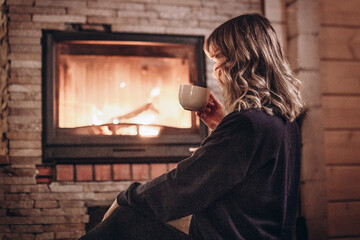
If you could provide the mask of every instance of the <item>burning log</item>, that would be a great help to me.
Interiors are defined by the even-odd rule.
[[[130,119],[135,117],[148,110],[151,110],[157,113],[158,114],[160,113],[158,109],[157,109],[153,106],[152,102],[150,102],[124,115],[119,116],[111,119],[111,120],[113,123],[115,119],[116,120],[119,122],[122,120],[126,119]]]

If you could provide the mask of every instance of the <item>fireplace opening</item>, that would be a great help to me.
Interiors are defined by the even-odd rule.
[[[190,84],[206,86],[204,63],[204,56],[202,50],[203,36],[159,35],[119,33],[72,32],[46,31],[43,38],[44,54],[44,132],[43,155],[45,161],[68,162],[144,161],[148,162],[165,161],[176,161],[192,154],[189,150],[198,146],[207,133],[207,129],[193,112],[183,110],[178,101],[178,91],[180,84]]]
[[[95,227],[102,221],[103,217],[109,208],[108,206],[104,207],[105,206],[96,206],[94,207],[88,207],[87,210],[88,210],[87,213],[89,216],[89,222],[88,222],[85,227],[87,233],[88,232]]]

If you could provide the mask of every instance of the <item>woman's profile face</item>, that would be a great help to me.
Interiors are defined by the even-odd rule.
[[[221,83],[222,79],[223,71],[223,66],[226,59],[224,58],[226,57],[223,57],[219,59],[218,58],[213,60],[215,61],[214,65],[214,75],[217,80]]]
[[[209,51],[211,55],[209,56],[214,62],[214,73],[215,77],[219,80],[221,75],[222,75],[222,68],[225,62],[226,62],[226,58],[217,47],[213,46],[213,44],[212,43],[209,47]]]

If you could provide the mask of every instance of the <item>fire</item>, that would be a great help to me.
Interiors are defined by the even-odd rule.
[[[155,114],[149,113],[144,113],[140,115],[133,118],[133,122],[140,124],[147,125],[149,125],[155,121],[157,116]]]
[[[140,126],[139,129],[139,134],[144,137],[153,137],[158,136],[158,135],[160,131],[160,127],[143,126]]]
[[[159,90],[161,89],[157,87],[155,88],[154,88],[151,90],[150,97],[153,98],[160,95],[161,90]]]
[[[102,134],[105,135],[113,135],[112,131],[110,130],[108,126],[101,126],[100,129]]]
[[[99,119],[101,119],[102,113],[102,112],[98,110],[94,105],[92,108],[92,121],[93,125],[101,125],[104,123]]]
[[[127,127],[122,127],[118,129],[115,131],[115,135],[127,135],[134,136],[138,135],[137,126],[129,126]]]
[[[127,82],[121,82],[120,84],[120,88],[125,88],[127,84],[125,83]]]
[[[59,75],[59,97],[58,102],[59,128],[81,128],[78,132],[93,134],[143,136],[159,136],[161,129],[171,128],[188,129],[192,128],[192,117],[190,111],[184,111],[178,101],[178,86],[182,83],[189,83],[189,63],[180,58],[137,57],[117,56],[76,56],[64,54],[60,56]]]
[[[120,125],[111,129],[107,126],[100,126],[105,124],[110,121],[103,121],[101,120],[104,114],[93,105],[92,118],[92,124],[95,126],[99,126],[99,130],[102,135],[139,135],[145,137],[155,137],[159,135],[160,131],[160,127],[152,126],[145,126],[149,125],[155,121],[157,117],[156,114],[148,112],[144,112],[132,118],[132,119],[129,121],[141,126],[135,126],[137,125],[125,127],[120,126],[121,122],[117,119],[112,119],[112,124],[116,126]]]

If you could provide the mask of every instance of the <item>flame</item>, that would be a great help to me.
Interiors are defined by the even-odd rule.
[[[92,108],[92,124],[95,125],[102,125],[103,123],[100,119],[102,115],[102,112],[99,110],[94,106]]]
[[[127,127],[122,127],[116,130],[115,134],[118,135],[129,135],[136,136],[137,134],[137,127],[135,126],[131,126]]]
[[[154,88],[151,90],[150,97],[153,98],[157,96],[159,96],[161,91],[159,87],[155,87],[157,88]]]
[[[147,101],[149,103],[153,102],[154,98],[160,95],[161,89],[158,87],[154,88],[153,88],[150,93],[150,95]]]
[[[125,88],[127,85],[127,83],[125,82],[121,82],[120,84],[120,88]]]
[[[84,56],[63,54],[59,56],[59,90],[58,102],[59,112],[58,127],[63,128],[74,128],[87,126],[107,126],[116,134],[117,129],[133,125],[151,125],[180,128],[191,128],[193,122],[190,111],[184,111],[178,101],[178,84],[183,83],[189,83],[189,62],[183,63],[183,59],[177,58],[141,57],[107,56]],[[155,116],[144,116],[145,119],[117,119],[148,103],[152,103],[153,108],[146,109],[142,114],[155,114]],[[144,73],[140,70],[145,66],[149,70]],[[97,76],[104,76],[100,80]],[[100,127],[97,131],[101,133]]]
[[[139,132],[140,136],[147,137],[153,137],[158,135],[160,130],[160,127],[144,126],[140,126],[139,128]]]
[[[134,117],[133,120],[134,122],[139,124],[148,125],[152,123],[154,123],[154,122],[156,119],[157,118],[155,114],[149,113],[143,113],[138,116]]]
[[[160,131],[160,127],[148,126],[144,126],[150,124],[156,121],[157,115],[149,112],[145,112],[133,118],[132,121],[136,124],[142,124],[138,129],[135,125],[127,127],[120,127],[116,129],[111,129],[107,126],[100,126],[99,128],[102,135],[130,135],[134,136],[139,135],[143,137],[153,137],[158,136]],[[94,105],[92,108],[92,125],[98,126],[103,124],[109,121],[102,121],[101,119],[104,117],[102,111],[98,110]],[[112,123],[116,125],[120,124],[119,120],[113,118]]]

